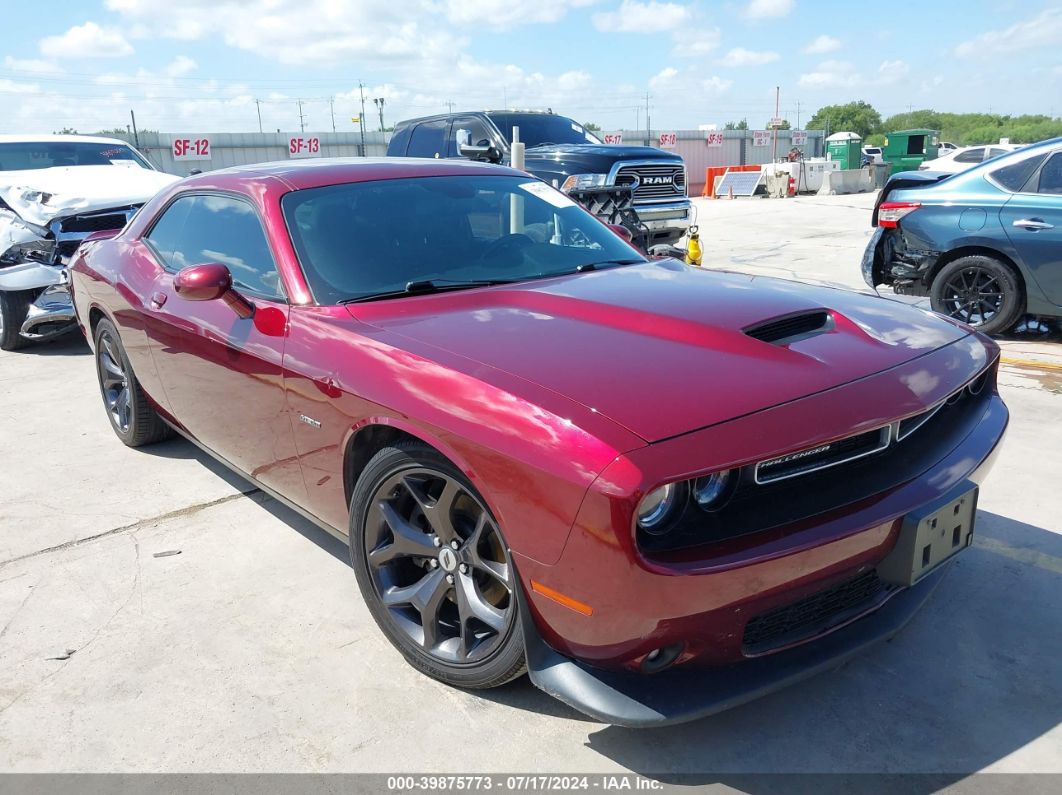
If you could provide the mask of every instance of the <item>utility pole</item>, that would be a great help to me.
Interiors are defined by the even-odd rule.
[[[449,114],[452,115],[453,113],[454,102],[451,100],[444,103],[447,105]]]
[[[385,130],[383,111],[385,103],[385,98],[382,97],[378,98],[373,98],[373,101],[376,105],[378,110],[380,126],[380,132],[384,132]]]
[[[336,132],[336,128],[334,110],[334,97],[330,97],[329,100],[331,118],[332,124],[332,128],[334,133]]]
[[[797,99],[796,106],[797,123],[795,129],[801,129],[800,125],[801,117],[801,102]]]
[[[776,86],[776,98],[775,115],[772,121],[772,163],[777,162],[777,150],[778,132],[777,119],[779,118],[780,106],[780,87]]]
[[[140,145],[136,123],[135,118],[135,113],[131,108],[130,113],[131,118],[133,135],[136,148],[139,149]]]
[[[644,143],[646,147],[650,145],[651,130],[649,102],[650,96],[648,90],[646,93],[645,109],[646,127]]]
[[[258,120],[259,132],[262,133],[263,131],[261,113],[260,106],[260,102],[256,97],[255,101]]]
[[[363,83],[359,80],[359,89],[361,108],[361,113],[359,117],[359,122],[361,141],[361,156],[366,157],[365,134],[365,106],[364,87]]]
[[[305,126],[303,108],[303,102],[300,98],[297,103],[299,114],[299,118],[300,132],[305,132]]]

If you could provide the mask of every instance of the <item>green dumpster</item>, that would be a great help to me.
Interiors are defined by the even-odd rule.
[[[912,129],[887,133],[883,150],[883,159],[892,165],[892,173],[916,170],[921,163],[938,157],[938,131],[927,129]]]
[[[839,162],[841,169],[859,169],[861,162],[861,137],[853,132],[837,132],[826,138],[827,160]]]

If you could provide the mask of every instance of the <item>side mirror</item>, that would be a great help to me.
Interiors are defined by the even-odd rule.
[[[233,289],[231,273],[225,264],[215,263],[208,263],[186,267],[174,276],[174,289],[177,295],[189,301],[208,301],[222,299],[240,318],[248,318],[254,315],[254,306]]]
[[[459,154],[463,157],[475,160],[488,160],[492,162],[496,162],[500,160],[500,155],[496,149],[489,144],[472,144],[472,138],[471,131],[467,129],[457,129],[455,137]]]

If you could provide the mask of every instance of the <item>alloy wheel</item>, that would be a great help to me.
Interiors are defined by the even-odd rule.
[[[131,395],[129,381],[118,346],[110,333],[105,332],[100,336],[97,354],[97,364],[104,401],[112,423],[121,433],[127,433],[130,427],[131,407]]]
[[[374,589],[392,624],[403,632],[428,655],[451,665],[473,665],[491,657],[503,644],[514,621],[516,602],[513,590],[513,571],[497,526],[484,505],[457,480],[432,468],[416,467],[393,473],[378,486],[370,502],[364,534],[365,552]]]
[[[941,300],[948,315],[972,326],[980,326],[990,321],[1000,310],[1004,301],[1004,291],[996,276],[988,270],[976,267],[969,267],[956,272],[944,283],[941,295]]]

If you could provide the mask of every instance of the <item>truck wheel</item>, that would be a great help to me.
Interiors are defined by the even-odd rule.
[[[986,334],[997,334],[1005,332],[1013,326],[1024,311],[1025,299],[1020,283],[1011,269],[992,256],[972,255],[960,258],[944,266],[934,277],[930,286],[931,305],[934,311],[950,316]]]
[[[0,350],[11,351],[23,347],[30,341],[20,335],[20,331],[28,313],[28,309],[34,297],[34,291],[28,291],[14,292],[4,291],[0,293]]]

